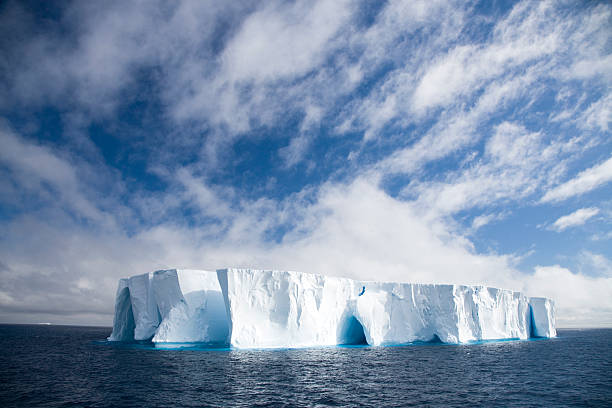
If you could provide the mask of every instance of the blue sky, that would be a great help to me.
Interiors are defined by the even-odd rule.
[[[210,269],[231,266],[296,270],[365,279],[493,285],[556,299],[559,326],[612,326],[612,8],[608,2],[396,1],[378,2],[339,0],[299,1],[252,2],[36,2],[2,2],[0,14],[0,321],[110,324],[117,278],[167,267]]]

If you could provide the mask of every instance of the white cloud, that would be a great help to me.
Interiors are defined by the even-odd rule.
[[[61,157],[49,148],[24,140],[7,129],[0,128],[0,162],[11,172],[2,176],[19,184],[18,188],[22,192],[30,192],[40,197],[38,198],[55,200],[57,195],[64,206],[72,209],[81,216],[101,223],[112,222],[110,217],[93,204],[84,191],[86,189],[75,166],[66,159]],[[19,200],[18,196],[3,198],[13,200]]]
[[[582,113],[580,118],[582,127],[589,129],[598,128],[605,132],[608,132],[609,125],[612,121],[612,93],[609,93],[592,104]],[[612,66],[612,61],[609,65]]]
[[[177,181],[183,186],[185,190],[184,194],[185,198],[188,202],[195,202],[205,216],[210,216],[222,219],[232,214],[229,204],[232,200],[231,193],[226,193],[227,198],[223,199],[220,194],[214,191],[201,179],[196,178],[185,168],[181,168],[177,170],[175,177]]]
[[[556,220],[551,227],[553,229],[559,232],[571,227],[579,226],[584,224],[591,218],[599,213],[599,208],[582,208],[570,214],[561,217]]]
[[[533,276],[525,279],[525,292],[532,296],[544,296],[554,299],[557,311],[557,327],[592,327],[597,326],[610,327],[612,323],[612,277],[591,277],[574,273],[567,269],[557,265],[555,266],[539,266],[535,268],[535,272]]]
[[[226,75],[233,82],[253,79],[257,81],[275,80],[302,75],[321,63],[327,52],[334,48],[328,44],[340,27],[346,23],[351,15],[352,1],[320,0],[315,2],[272,3],[250,15],[243,23],[239,31],[225,49],[221,57]]]
[[[444,181],[415,182],[405,188],[401,193],[405,196],[417,195],[420,207],[424,209],[432,216],[449,215],[465,209],[487,206],[505,200],[515,201],[533,194],[542,185],[559,172],[561,153],[566,149],[573,149],[573,142],[553,142],[545,143],[541,133],[530,132],[522,126],[513,123],[505,122],[496,127],[491,137],[487,140],[482,157],[471,162],[467,168],[448,173]]]
[[[592,275],[597,275],[609,277],[612,277],[612,261],[605,256],[601,254],[594,253],[587,250],[583,250],[579,255],[579,260],[582,269],[583,269]]]
[[[280,265],[296,265],[305,270],[319,271],[326,274],[368,279],[394,280],[416,282],[464,282],[469,283],[486,282],[497,285],[506,286],[511,284],[510,276],[513,272],[508,265],[508,259],[502,256],[476,255],[473,251],[470,243],[462,237],[451,233],[441,224],[434,225],[422,218],[412,204],[391,198],[370,181],[363,179],[358,179],[348,185],[328,185],[322,189],[315,204],[306,211],[310,214],[304,219],[313,221],[299,229],[308,233],[289,234],[283,241],[282,245],[273,251],[274,257],[280,258]]]
[[[471,226],[472,231],[475,231],[486,225],[487,225],[495,221],[502,220],[508,216],[508,212],[503,212],[499,213],[495,213],[485,214],[479,215],[473,218]]]
[[[279,156],[284,160],[286,167],[291,167],[295,165],[301,161],[305,154],[311,142],[309,136],[302,134],[301,136],[295,137],[290,140],[289,145],[279,150]]]
[[[225,138],[248,131],[252,126],[272,124],[279,116],[289,110],[305,112],[305,126],[323,111],[337,96],[354,87],[349,80],[348,71],[325,67],[326,60],[333,52],[346,45],[347,28],[352,20],[355,5],[351,0],[335,1],[321,0],[316,2],[299,1],[290,3],[270,2],[248,14],[228,39],[220,55],[210,59],[215,63],[209,64],[207,59],[198,56],[197,50],[190,50],[189,69],[185,70],[184,63],[172,63],[172,71],[176,73],[177,80],[168,81],[167,98],[174,119],[180,123],[202,122],[221,128]],[[314,97],[322,106],[313,106],[311,102]],[[201,66],[210,66],[210,70],[200,70]],[[296,155],[294,160],[302,159]]]
[[[612,240],[612,230],[602,233],[597,233],[592,236],[591,237],[592,242],[593,241]]]
[[[600,7],[569,20],[550,2],[542,2],[535,6],[531,3],[523,2],[516,5],[506,18],[497,22],[490,37],[480,44],[464,43],[450,35],[439,40],[453,46],[445,50],[436,48],[437,44],[428,44],[429,53],[422,49],[398,69],[388,74],[384,83],[349,111],[352,117],[344,118],[338,131],[364,129],[364,140],[369,141],[381,137],[380,132],[385,125],[404,126],[417,125],[430,118],[426,113],[435,114],[433,125],[423,134],[415,138],[412,130],[399,139],[405,142],[403,148],[397,149],[378,164],[383,172],[418,173],[429,162],[439,159],[479,142],[491,119],[517,102],[527,108],[550,88],[541,88],[542,81],[551,81],[561,87],[576,79],[559,72],[568,65],[567,57],[573,62],[586,55],[596,59],[606,58],[607,52],[601,45],[607,35],[600,18],[609,11]],[[605,106],[600,104],[592,107],[593,112],[583,121],[601,127],[607,121]],[[441,11],[435,18],[443,19],[448,15]],[[583,115],[583,107],[574,114]],[[401,135],[403,130],[394,130]]]
[[[416,173],[426,164],[476,143],[483,137],[483,133],[477,131],[484,122],[488,121],[492,113],[526,95],[529,87],[537,79],[537,75],[528,69],[523,75],[507,80],[494,82],[489,85],[470,108],[466,109],[462,106],[448,111],[439,118],[431,129],[411,145],[405,148],[396,149],[392,154],[380,161],[377,166],[381,171],[393,173]]]
[[[425,66],[435,57],[436,53],[441,52],[460,35],[466,12],[465,4],[458,2],[428,1],[390,1],[377,16],[375,23],[364,32],[354,32],[350,38],[351,49],[363,50],[357,64],[347,67],[347,75],[351,78],[353,70],[358,69],[360,78],[366,79],[386,65],[398,66],[386,75],[383,83],[373,88],[370,94],[346,107],[336,131],[342,133],[353,130],[364,130],[364,141],[374,140],[380,137],[379,131],[392,120],[399,120],[403,123],[410,123],[412,114],[411,99],[419,74],[420,67]],[[423,44],[409,39],[419,36],[419,32],[430,34]]]
[[[597,58],[593,60],[580,60],[575,63],[571,68],[571,77],[578,78],[588,78],[600,75],[611,76],[609,67],[612,65],[612,55],[608,55],[608,56]]]
[[[612,157],[605,161],[581,172],[572,179],[553,188],[547,191],[541,199],[541,203],[562,201],[574,196],[581,195],[595,189],[604,184],[612,181]]]
[[[553,55],[564,45],[560,38],[572,35],[570,28],[548,3],[542,3],[535,7],[520,2],[505,19],[497,23],[490,38],[479,44],[462,44],[459,30],[455,30],[455,24],[466,18],[460,6],[451,11],[433,6],[427,22],[434,25],[447,24],[450,29],[435,37],[427,47],[422,47],[396,70],[390,74],[384,84],[358,107],[355,122],[365,122],[365,139],[372,139],[384,125],[394,119],[401,119],[407,124],[412,121],[419,122],[427,111],[439,107],[451,110],[459,116],[466,116],[465,108],[455,112],[456,108],[474,104],[468,99],[483,91],[491,95],[491,88],[502,88],[503,84],[513,82],[512,86],[505,93],[523,94],[528,88],[534,67],[538,72],[538,77],[548,76],[550,67],[558,64]],[[482,105],[476,111],[491,112],[504,98],[497,97],[493,106],[488,103],[494,101],[482,97]],[[452,133],[468,133],[462,138],[469,139],[472,129]],[[449,138],[439,138],[441,143],[429,143],[430,147],[442,144]],[[456,148],[461,147],[462,143],[455,143]],[[543,61],[546,68],[537,64]],[[449,24],[447,19],[455,22]]]
[[[180,144],[183,139],[199,139],[210,160],[219,150],[255,125],[269,125],[288,111],[305,111],[308,122],[309,108],[314,101],[321,117],[337,111],[336,103],[386,65],[394,68],[360,101],[350,102],[339,119],[337,131],[363,130],[365,141],[376,140],[385,125],[396,122],[404,127],[427,119],[414,114],[438,106],[448,111],[426,136],[392,161],[417,168],[428,161],[437,159],[479,139],[477,128],[495,109],[529,93],[534,81],[555,75],[554,80],[572,80],[558,72],[568,64],[558,56],[571,57],[571,63],[588,59],[605,67],[608,8],[600,6],[569,19],[549,1],[535,5],[522,1],[502,20],[498,21],[489,37],[475,43],[467,43],[463,30],[471,10],[460,2],[420,1],[389,1],[376,16],[372,25],[362,29],[354,22],[354,2],[321,0],[314,3],[301,1],[289,3],[269,2],[259,7],[249,4],[209,2],[183,2],[169,6],[163,2],[146,8],[137,3],[110,2],[103,7],[75,3],[67,10],[61,23],[67,26],[76,41],[65,41],[59,30],[34,36],[8,64],[10,83],[4,101],[50,101],[86,112],[84,117],[109,114],[125,100],[120,93],[134,84],[142,73],[154,70],[160,95],[167,114],[181,127],[188,127],[189,136],[172,138],[163,142]],[[288,167],[305,157],[310,146],[300,133],[286,159]],[[605,122],[601,108],[587,122],[601,127]],[[32,28],[25,20],[18,20],[14,25]],[[475,105],[470,98],[484,94]]]
[[[591,8],[589,13],[584,14],[570,23],[575,29],[574,35],[565,39],[567,43],[574,51],[574,57],[570,63],[557,67],[555,74],[567,79],[594,79],[598,80],[609,81],[612,76],[609,68],[612,56],[609,51],[609,22],[612,15],[612,11],[606,4],[602,3]]]
[[[417,114],[433,107],[455,103],[458,96],[474,92],[483,86],[483,82],[507,72],[519,65],[544,56],[554,52],[558,45],[559,33],[555,30],[545,33],[536,31],[534,20],[543,18],[539,9],[537,13],[528,14],[519,26],[510,26],[509,22],[502,22],[496,29],[500,31],[512,31],[511,35],[503,35],[496,41],[486,47],[481,47],[470,45],[459,46],[453,49],[442,59],[434,64],[421,78],[413,96],[412,104]],[[509,42],[507,37],[512,37]]]

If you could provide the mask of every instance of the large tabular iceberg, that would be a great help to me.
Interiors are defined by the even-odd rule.
[[[116,341],[150,340],[157,344],[180,343],[197,343],[244,348],[281,347],[301,347],[346,344],[392,345],[437,340],[448,343],[462,343],[480,340],[513,339],[556,336],[554,306],[551,300],[543,298],[529,298],[518,292],[480,286],[419,284],[362,281],[304,273],[229,268],[214,272],[190,270],[164,270],[120,280],[117,290],[113,331],[108,340]]]

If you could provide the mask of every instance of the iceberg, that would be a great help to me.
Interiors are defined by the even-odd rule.
[[[227,268],[215,271],[187,270],[163,270],[119,280],[116,298],[113,331],[108,341],[151,341],[156,344],[183,343],[202,343],[219,346],[241,348],[286,348],[362,344],[375,346],[394,345],[434,341],[457,344],[483,340],[519,339],[556,336],[554,302],[545,298],[529,298],[519,292],[482,286],[361,281],[299,272]]]

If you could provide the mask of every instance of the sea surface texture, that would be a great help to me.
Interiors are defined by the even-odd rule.
[[[244,406],[365,406],[380,407],[409,406],[544,406],[612,406],[612,329],[560,330],[556,339],[493,342],[463,345],[426,344],[395,347],[338,347],[303,349],[259,350],[154,349],[150,344],[112,344],[103,340],[110,334],[110,328],[54,326],[0,325],[0,407],[56,407],[79,406],[95,407]]]

